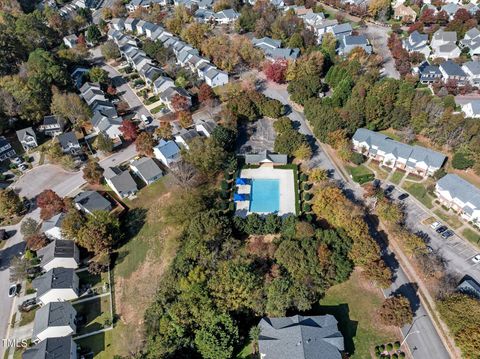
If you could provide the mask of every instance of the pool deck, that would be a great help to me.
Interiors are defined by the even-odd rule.
[[[281,216],[295,214],[295,191],[294,174],[292,169],[279,169],[267,166],[261,166],[263,167],[252,169],[245,169],[241,170],[240,175],[241,178],[255,179],[275,179],[279,180],[279,210],[278,215]],[[249,201],[240,201],[236,203],[236,215],[239,216],[244,217],[251,213],[249,210]],[[238,193],[250,193],[250,185],[238,185]],[[267,213],[258,213],[262,215]]]

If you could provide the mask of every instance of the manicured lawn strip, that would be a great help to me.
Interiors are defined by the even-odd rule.
[[[85,324],[77,328],[77,334],[81,335],[99,330],[104,328],[107,320],[112,324],[112,317],[110,311],[110,296],[102,296],[104,297],[97,298],[77,304],[73,305],[78,314],[84,315],[86,317]]]
[[[315,313],[316,315],[327,314],[333,314],[339,322],[339,328],[345,339],[345,346],[347,351],[354,354],[349,358],[355,358],[362,359],[371,357],[370,350],[373,350],[374,346],[382,343],[391,342],[398,340],[397,335],[388,332],[386,329],[379,326],[376,320],[377,312],[383,301],[383,297],[379,290],[372,288],[366,289],[361,285],[366,281],[357,270],[355,271],[348,281],[334,286],[327,290],[325,296],[320,302],[320,313]]]
[[[391,182],[397,185],[400,184],[400,183],[402,179],[405,175],[405,172],[399,171],[395,171],[390,178],[390,182]]]
[[[33,309],[35,310],[31,310],[28,312],[22,312],[21,315],[21,319],[19,325],[20,326],[22,326],[30,323],[34,320],[37,309]]]
[[[403,188],[428,208],[431,209],[433,206],[433,199],[428,193],[426,188],[423,184],[419,183],[414,183],[406,182],[403,184]]]
[[[145,105],[149,105],[154,103],[158,101],[159,101],[159,100],[158,96],[151,96],[153,97],[149,97],[146,101],[145,99]]]
[[[445,222],[454,229],[456,229],[462,226],[462,223],[456,214],[449,214],[440,209],[435,209],[434,213]]]
[[[462,232],[463,237],[465,238],[476,245],[480,245],[480,233],[469,228],[465,228]]]
[[[374,174],[369,168],[364,165],[355,166],[351,166],[347,165],[346,168],[350,174],[353,180],[358,183],[361,184],[368,182],[374,179]]]
[[[165,106],[165,105],[162,104],[162,105],[156,107],[149,111],[153,114],[155,114],[159,112],[166,107]]]

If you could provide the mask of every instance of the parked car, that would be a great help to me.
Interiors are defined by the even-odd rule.
[[[480,263],[480,254],[476,254],[478,255],[475,255],[472,259],[473,262],[476,263]]]
[[[430,246],[426,246],[427,251],[430,253],[431,253],[435,250]]]
[[[20,305],[19,306],[19,310],[23,312],[28,312],[35,308],[39,305],[36,298],[32,298],[25,301]]]
[[[395,188],[395,187],[396,186],[390,185],[384,190],[384,194],[387,195],[391,194]]]
[[[152,118],[150,116],[146,116],[142,114],[141,117],[142,122],[146,125],[150,124],[152,122]]]
[[[437,228],[436,231],[436,232],[440,234],[446,231],[447,229],[448,231],[448,227],[446,226],[441,226]]]
[[[372,183],[375,188],[379,188],[381,184],[381,181],[379,179],[375,179]]]
[[[403,193],[398,196],[398,200],[402,201],[409,197],[409,194],[407,193]]]
[[[451,230],[449,229],[447,230],[441,234],[441,237],[445,239],[447,239],[453,236],[454,234],[455,233]]]
[[[441,226],[441,223],[437,221],[435,222],[433,222],[430,226],[431,228],[435,230]]]
[[[0,240],[7,240],[10,236],[8,232],[4,229],[0,229]]]
[[[28,168],[29,167],[25,164],[23,163],[19,165],[19,169],[22,171],[26,171]]]
[[[21,164],[23,161],[20,157],[16,157],[12,159],[11,158],[11,162],[17,165]]]
[[[9,297],[13,297],[17,295],[19,291],[19,285],[17,284],[13,284],[9,287],[9,291],[8,293]]]

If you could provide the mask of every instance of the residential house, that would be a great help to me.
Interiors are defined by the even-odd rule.
[[[474,280],[470,278],[466,278],[457,286],[456,290],[461,293],[466,294],[475,298],[480,299],[480,285]]]
[[[110,24],[113,28],[114,29],[118,31],[124,31],[125,29],[125,25],[124,27],[125,21],[125,19],[123,18],[113,18],[110,23]]]
[[[23,353],[22,358],[25,359],[50,359],[54,358],[69,359],[77,359],[77,344],[73,340],[71,336],[67,336],[65,337],[53,338],[49,338],[40,342],[29,348]]]
[[[468,11],[470,15],[475,16],[476,14],[480,9],[478,6],[478,4],[475,4],[471,2],[470,2],[465,5],[463,5],[463,8]]]
[[[311,12],[304,15],[303,20],[306,25],[313,26],[320,23],[324,20],[325,20],[325,16],[324,13],[320,12],[317,13]]]
[[[155,80],[163,74],[163,71],[159,68],[153,65],[148,63],[141,68],[139,72],[140,75],[147,85],[148,86],[152,86]]]
[[[473,118],[480,118],[480,100],[476,99],[478,100],[470,100],[469,102],[463,103],[461,105],[462,112],[464,113],[466,117]]]
[[[347,55],[355,48],[359,47],[363,49],[367,54],[372,54],[372,47],[369,43],[367,38],[363,35],[350,35],[342,37],[339,42],[338,53],[342,55]]]
[[[293,5],[291,6],[289,6],[285,7],[284,11],[286,12],[290,10],[293,10],[297,16],[298,17],[303,19],[309,14],[313,14],[313,9],[309,8],[308,10],[305,6],[301,6]]]
[[[96,101],[100,101],[105,102],[107,101],[105,97],[104,93],[101,89],[99,84],[87,82],[85,83],[84,83],[80,89],[80,95],[89,106],[90,106]]]
[[[195,130],[199,133],[207,137],[210,137],[217,126],[216,122],[213,120],[200,120],[195,123]]]
[[[16,152],[15,151],[11,145],[4,136],[0,136],[0,161],[4,161],[12,157],[16,156]]]
[[[225,9],[214,14],[215,20],[218,24],[230,24],[234,22],[239,18],[240,14],[234,10],[232,9]]]
[[[451,2],[446,4],[441,7],[440,11],[443,11],[448,14],[449,20],[453,20],[455,16],[455,15],[460,8],[460,6],[456,3]]]
[[[65,124],[64,120],[57,117],[53,115],[48,115],[50,116],[45,116],[44,119],[43,123],[40,128],[47,136],[56,136],[62,133],[64,128]]]
[[[341,23],[343,24],[339,24],[335,25],[328,29],[328,32],[332,33],[338,40],[344,36],[348,36],[352,35],[353,30],[351,24],[349,23]]]
[[[175,87],[174,81],[168,77],[164,76],[159,76],[153,83],[153,90],[156,96],[162,93],[169,88],[174,87]]]
[[[245,164],[261,164],[265,163],[282,164],[288,164],[288,155],[284,154],[273,153],[267,150],[257,153],[245,154]]]
[[[159,97],[161,102],[167,106],[171,111],[172,111],[176,110],[173,108],[172,101],[175,97],[176,96],[181,96],[187,99],[188,105],[190,108],[191,104],[191,97],[185,89],[178,87],[170,87],[161,93]]]
[[[380,162],[382,165],[393,168],[399,168],[425,177],[433,175],[436,171],[442,167],[447,157],[442,154],[420,146],[412,146],[396,141],[381,133],[376,132],[361,128],[356,131],[352,139],[354,150]]]
[[[338,322],[333,315],[313,316],[307,316],[296,315],[289,317],[272,318],[268,317],[262,318],[259,324],[260,334],[258,340],[258,347],[261,358],[267,359],[271,358],[278,359],[314,359],[318,358],[331,359],[341,359],[345,348],[344,343],[344,339],[341,333],[338,329]]]
[[[97,191],[83,191],[74,197],[74,201],[75,207],[83,213],[91,215],[95,211],[106,211],[110,212],[112,210],[112,206],[109,200],[108,200]]]
[[[441,81],[442,77],[442,74],[439,67],[436,65],[430,65],[429,61],[424,61],[418,66],[413,69],[413,72],[419,76],[419,81],[423,84],[431,84],[437,81]]]
[[[194,13],[194,17],[197,22],[202,23],[206,23],[210,22],[215,21],[215,12],[211,11],[213,10],[203,9],[199,9]]]
[[[148,39],[152,39],[153,33],[155,33],[155,31],[161,27],[157,25],[149,22],[148,21],[144,28],[145,34],[145,35]]]
[[[114,167],[110,167],[105,170],[104,175],[106,182],[113,191],[121,198],[126,198],[135,195],[138,190],[137,185],[135,181],[130,174],[129,171],[123,171]]]
[[[144,33],[144,26],[146,25],[146,21],[139,19],[135,26],[134,33],[135,31],[137,35],[143,35]]]
[[[309,26],[310,28],[315,34],[317,38],[317,44],[321,44],[323,36],[325,33],[329,32],[332,27],[337,25],[338,21],[334,19],[326,19],[320,20],[318,18],[314,24]]]
[[[72,240],[67,240],[55,239],[46,246],[37,251],[37,255],[40,260],[40,265],[45,271],[49,271],[51,269],[60,267],[77,269],[80,263],[79,250],[74,241]]]
[[[130,17],[126,18],[124,22],[124,26],[125,30],[129,32],[133,32],[136,31],[136,25],[139,21],[140,20],[133,18]]]
[[[73,81],[76,88],[79,89],[80,89],[83,84],[85,80],[85,77],[89,70],[87,68],[81,67],[76,67],[71,74],[71,77]]]
[[[45,305],[51,302],[58,302],[69,301],[78,298],[79,294],[79,279],[74,269],[58,267],[59,268],[53,268],[33,280],[32,283],[37,292],[37,299],[44,305]]]
[[[449,59],[448,61],[443,62],[439,67],[441,74],[442,72],[442,77],[445,82],[449,80],[453,80],[459,83],[463,83],[467,80],[467,76],[460,66]]]
[[[223,71],[221,71],[215,68],[211,68],[206,72],[204,77],[205,81],[209,86],[213,88],[218,86],[222,86],[228,83],[229,79],[229,77],[227,73]]]
[[[142,157],[141,159],[135,160],[130,163],[130,169],[139,177],[140,177],[145,184],[148,185],[152,184],[163,176],[163,172],[154,160],[150,158],[146,157]]]
[[[59,135],[58,134],[58,139],[63,152],[67,154],[76,155],[81,154],[82,150],[79,142],[74,132],[72,131],[70,132],[63,133]]]
[[[72,35],[68,35],[64,37],[63,38],[63,42],[68,48],[72,48],[76,46],[78,42],[78,37],[74,34],[70,34]]]
[[[41,231],[44,233],[47,238],[52,239],[63,239],[63,236],[61,232],[61,225],[65,216],[65,214],[63,213],[59,213],[48,219],[43,222],[42,225]]]
[[[32,336],[32,341],[42,341],[49,338],[66,337],[76,333],[76,325],[75,321],[77,313],[70,302],[51,302],[36,310]]]
[[[99,135],[97,134],[102,133],[112,139],[115,145],[121,144],[120,136],[121,138],[122,134],[120,129],[122,125],[122,118],[117,116],[111,117],[99,111],[96,111],[90,122],[91,122],[94,133],[94,135]]]
[[[254,46],[263,50],[267,59],[274,60],[279,59],[294,60],[298,58],[300,50],[297,48],[292,49],[288,48],[281,48],[281,40],[274,40],[268,37],[258,39],[256,38],[251,39]]]
[[[415,30],[415,31],[411,33],[407,39],[403,40],[403,47],[410,53],[414,52],[418,52],[422,54],[427,58],[430,56],[431,51],[428,45],[428,34],[422,34]]]
[[[188,143],[195,138],[199,136],[198,132],[194,129],[181,129],[178,134],[175,135],[175,142],[185,149],[189,150],[189,148]]]
[[[32,127],[28,127],[17,131],[16,132],[17,137],[21,144],[24,150],[27,151],[38,146],[36,135]]]
[[[402,20],[405,22],[414,22],[417,16],[417,13],[410,7],[406,5],[402,3],[394,7],[394,13],[393,17],[397,20]]]
[[[181,156],[181,151],[177,144],[173,140],[166,141],[163,139],[161,139],[158,145],[153,148],[155,157],[162,162],[165,166],[170,167],[171,164],[176,162],[180,160]]]
[[[460,39],[459,45],[462,49],[467,48],[469,52],[470,56],[475,56],[480,55],[480,30],[476,27],[474,27],[466,32],[464,37],[461,41]]]
[[[434,33],[430,44],[433,51],[431,56],[435,58],[443,58],[447,60],[459,57],[461,53],[461,51],[456,44],[457,38],[456,32],[452,31],[447,31],[440,29]]]
[[[439,202],[443,205],[459,213],[462,218],[468,221],[479,222],[480,220],[480,189],[456,174],[447,174],[436,182],[435,193]]]
[[[469,83],[474,86],[479,86],[480,84],[480,62],[478,61],[468,61],[463,64],[461,68],[463,70],[467,77]]]

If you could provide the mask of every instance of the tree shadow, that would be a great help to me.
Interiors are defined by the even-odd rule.
[[[392,295],[402,295],[408,298],[413,313],[416,313],[417,311],[420,307],[420,299],[417,293],[418,291],[418,285],[415,283],[408,282],[410,283],[407,283],[403,284],[392,293]]]
[[[143,208],[133,208],[126,213],[123,217],[123,224],[121,229],[123,234],[122,239],[117,242],[115,247],[119,248],[136,236],[144,226],[146,219],[147,209]]]
[[[338,322],[338,329],[343,334],[344,340],[345,352],[349,354],[349,355],[353,355],[355,351],[355,347],[353,339],[356,335],[358,326],[358,321],[354,321],[350,319],[349,312],[349,305],[346,303],[335,305],[317,305],[310,311],[305,314],[310,315],[324,315],[329,314],[334,316]]]
[[[11,261],[13,257],[21,255],[25,250],[25,243],[26,242],[22,241],[18,243],[11,246],[0,251],[0,270],[5,270],[9,268],[10,266]]]

